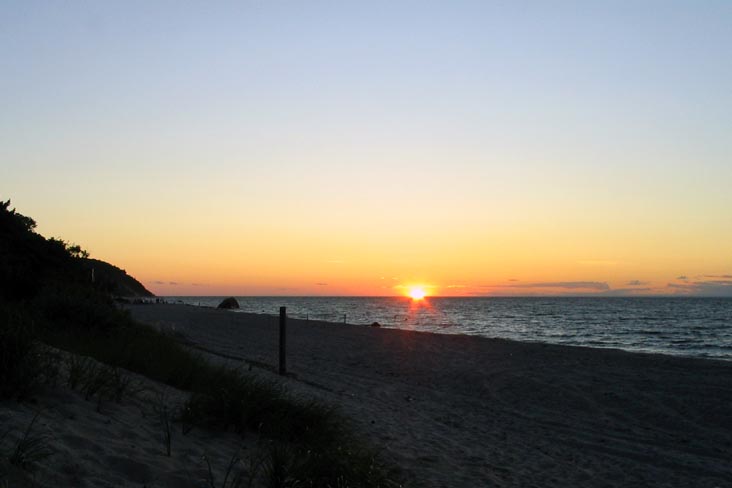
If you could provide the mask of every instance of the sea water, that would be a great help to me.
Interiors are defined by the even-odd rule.
[[[285,306],[290,317],[314,320],[323,320],[351,325],[368,325],[376,322],[385,327],[446,334],[463,334],[570,345],[610,348],[732,360],[732,298],[583,297],[579,298],[498,297],[464,298],[433,297],[418,301],[400,297],[236,297],[243,312],[278,314],[280,306]],[[215,307],[224,297],[166,297],[167,302],[181,302],[193,305]]]

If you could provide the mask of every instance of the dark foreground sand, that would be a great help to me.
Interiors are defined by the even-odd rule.
[[[715,361],[582,348],[523,343],[466,336],[442,335],[293,320],[289,321],[288,368],[293,376],[284,381],[291,391],[337,404],[375,444],[384,448],[383,456],[401,466],[413,486],[481,487],[486,486],[556,487],[577,486],[601,487],[621,486],[732,487],[732,362]],[[255,373],[277,379],[269,370],[277,365],[277,318],[270,316],[229,312],[178,305],[145,305],[129,307],[136,319],[183,334],[190,341],[231,360],[250,362]]]

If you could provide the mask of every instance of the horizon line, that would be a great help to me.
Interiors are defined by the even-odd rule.
[[[424,300],[439,298],[473,298],[477,299],[484,298],[727,298],[732,299],[731,295],[676,295],[672,294],[626,295],[584,294],[578,294],[576,295],[439,295],[425,296]],[[153,295],[153,297],[137,297],[141,298],[222,298],[229,297],[252,298],[400,298],[411,300],[413,299],[406,295],[251,295],[231,294],[217,295]]]

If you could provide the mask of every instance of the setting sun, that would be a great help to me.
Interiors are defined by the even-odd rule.
[[[421,300],[425,298],[426,294],[423,288],[419,287],[413,287],[409,289],[409,296],[414,300]]]

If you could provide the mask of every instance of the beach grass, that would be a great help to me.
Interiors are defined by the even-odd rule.
[[[120,368],[97,362],[89,357],[71,354],[66,356],[65,361],[67,379],[66,384],[70,389],[80,391],[88,402],[97,397],[97,411],[101,411],[102,404],[106,399],[120,404],[125,395],[132,395],[136,393],[132,383],[132,378],[128,375],[123,373]]]
[[[58,376],[58,370],[57,357],[36,340],[33,317],[20,308],[14,307],[0,302],[0,399],[6,398],[25,399],[40,385],[44,383],[55,383]]]
[[[35,462],[41,461],[52,455],[53,451],[50,446],[48,436],[34,433],[33,428],[37,419],[39,414],[37,412],[27,427],[23,434],[17,442],[9,458],[10,464],[25,469],[31,464]]]
[[[159,393],[156,398],[156,402],[153,407],[159,423],[161,434],[161,439],[165,448],[166,457],[171,457],[172,445],[173,419],[173,413],[171,407],[169,406],[167,396],[163,393]]]
[[[248,466],[243,462],[241,449],[237,449],[229,460],[223,475],[223,478],[219,484],[213,471],[210,460],[207,456],[204,459],[207,465],[207,475],[205,482],[208,488],[251,488],[258,477],[260,465],[255,462],[250,462]],[[249,459],[251,460],[258,457],[250,454]]]

